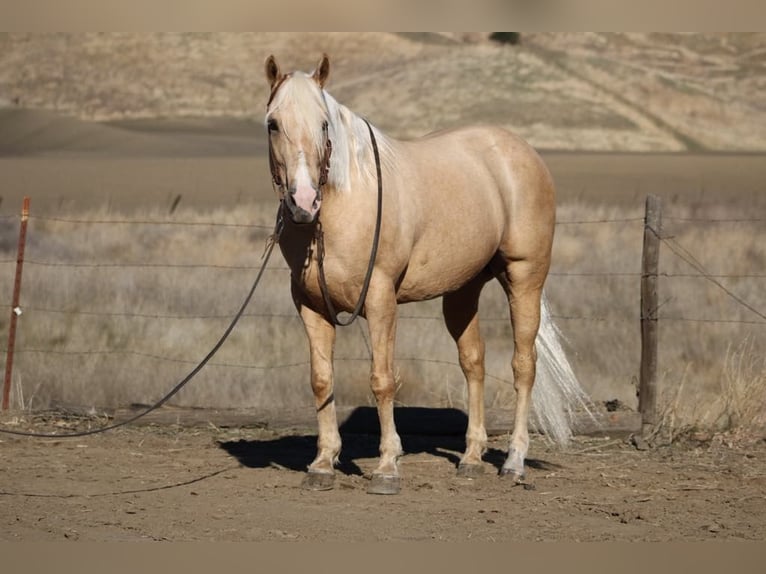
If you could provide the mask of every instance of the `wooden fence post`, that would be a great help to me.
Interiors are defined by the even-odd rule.
[[[25,197],[23,201],[18,248],[17,262],[14,285],[13,300],[11,309],[5,375],[3,391],[2,410],[8,410],[11,384],[16,332],[16,326],[18,317],[21,313],[21,309],[19,305],[26,236],[27,226],[29,215],[30,197]]]
[[[646,206],[643,242],[641,286],[641,357],[639,391],[639,410],[642,422],[642,434],[645,438],[652,433],[657,423],[657,380],[658,358],[658,275],[662,219],[661,214],[661,200],[658,196],[648,195],[646,201]]]

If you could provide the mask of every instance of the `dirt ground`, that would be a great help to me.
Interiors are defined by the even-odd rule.
[[[308,492],[300,488],[303,471],[314,455],[315,436],[308,433],[281,433],[255,428],[220,429],[211,425],[195,428],[172,426],[129,427],[89,437],[70,439],[21,439],[4,435],[0,438],[4,462],[0,469],[0,541],[44,541],[67,540],[100,541],[166,540],[266,541],[271,540],[333,541],[443,540],[452,541],[678,541],[730,539],[763,540],[766,535],[766,441],[733,444],[725,438],[639,450],[624,437],[578,437],[565,452],[533,436],[525,485],[515,485],[497,475],[508,440],[504,437],[491,437],[483,476],[474,480],[457,478],[454,471],[464,440],[456,436],[402,436],[406,453],[401,460],[402,494],[387,497],[366,494],[366,486],[377,455],[377,436],[344,434],[344,449],[334,491]],[[15,426],[38,431],[55,428],[38,423]],[[59,432],[70,430],[73,424],[65,422]]]

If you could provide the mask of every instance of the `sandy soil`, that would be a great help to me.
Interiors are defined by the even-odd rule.
[[[535,437],[529,453],[527,485],[515,486],[497,476],[507,439],[495,437],[485,458],[486,475],[474,480],[455,478],[455,466],[464,439],[452,436],[402,436],[406,454],[401,460],[403,491],[393,498],[366,494],[367,474],[374,468],[378,439],[368,435],[344,435],[345,448],[334,491],[308,492],[299,489],[303,470],[313,456],[315,437],[308,434],[278,434],[261,429],[134,427],[80,439],[33,441],[2,436],[3,465],[0,469],[0,540],[51,541],[215,540],[222,541],[280,540],[326,541],[436,540],[659,541],[736,539],[763,540],[766,530],[766,441],[731,447],[723,439],[640,451],[621,438],[578,438],[565,453]],[[44,429],[40,424],[24,428]]]

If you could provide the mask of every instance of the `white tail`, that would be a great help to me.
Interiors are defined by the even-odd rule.
[[[575,412],[583,412],[596,421],[593,411],[593,404],[586,393],[581,387],[565,354],[561,344],[563,336],[551,318],[547,298],[543,295],[541,303],[541,320],[536,343],[538,357],[535,383],[533,387],[532,399],[537,429],[559,445],[565,446],[572,437],[572,428]]]

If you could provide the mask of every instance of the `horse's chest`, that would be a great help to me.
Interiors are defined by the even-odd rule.
[[[315,243],[310,250],[301,255],[284,254],[290,270],[293,284],[314,309],[325,308],[325,293],[331,300],[334,306],[339,310],[347,310],[353,307],[355,292],[354,286],[356,282],[350,279],[351,276],[347,267],[331,258],[323,261],[321,269]]]
[[[321,300],[321,293],[317,260],[312,247],[312,250],[302,253],[297,253],[283,250],[283,254],[291,273],[291,279],[295,287],[304,295],[309,298],[312,302]]]

